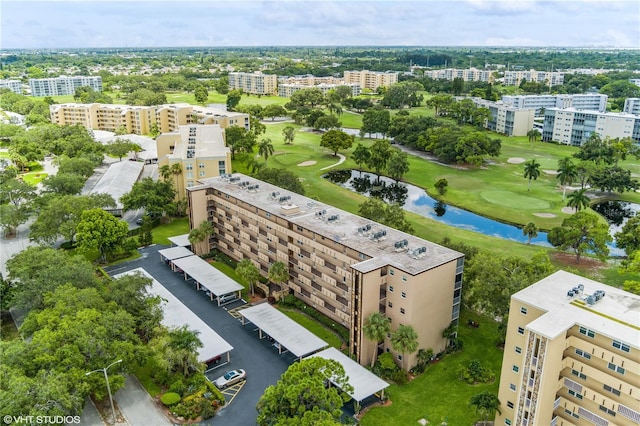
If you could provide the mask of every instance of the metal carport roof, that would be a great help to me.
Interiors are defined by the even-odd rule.
[[[166,301],[162,305],[164,315],[162,320],[162,324],[168,327],[180,327],[186,324],[190,330],[194,330],[199,332],[198,337],[203,344],[203,347],[198,349],[198,358],[200,362],[205,362],[222,355],[227,354],[234,348],[171,293],[154,278],[144,268],[137,268],[115,276],[118,277],[131,274],[140,273],[145,276],[153,279],[152,285],[148,293],[159,296]]]
[[[186,247],[191,245],[188,238],[189,234],[184,234],[175,236],[168,238],[170,242],[176,246],[181,246]]]
[[[176,246],[178,247],[174,247],[163,249],[158,251],[163,261],[172,261],[176,259],[194,255],[194,253],[186,248],[181,246]]]
[[[281,345],[287,349],[297,357],[302,357],[326,347],[328,344],[311,332],[288,317],[267,303],[263,303],[258,305],[237,311],[240,315],[248,320],[271,337]]]
[[[350,358],[339,351],[332,347],[322,351],[311,355],[306,358],[317,357],[321,357],[327,359],[335,360],[342,365],[348,378],[349,384],[353,387],[353,391],[348,393],[353,399],[359,402],[374,394],[383,390],[389,386],[389,384]]]
[[[172,262],[175,267],[177,267],[216,296],[219,296],[237,291],[243,290],[244,287],[220,271],[198,256],[194,255],[173,260]]]

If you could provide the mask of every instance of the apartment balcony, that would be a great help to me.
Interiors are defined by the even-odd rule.
[[[385,288],[381,287],[380,289],[379,298],[381,301],[386,299],[387,294],[387,290]]]
[[[316,290],[321,292],[322,290],[322,286],[317,283],[313,281],[312,280],[311,286]]]
[[[336,284],[337,287],[344,291],[349,291],[349,288],[345,283],[341,282],[338,281]]]

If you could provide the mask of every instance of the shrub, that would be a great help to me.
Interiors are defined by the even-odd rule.
[[[390,352],[385,352],[378,357],[372,371],[376,374],[384,378],[390,379],[395,381],[394,377],[396,372],[400,370],[394,361],[393,356]]]
[[[176,404],[180,402],[182,397],[178,394],[174,392],[165,392],[167,393],[163,394],[160,400],[166,406],[171,406]]]
[[[405,371],[401,369],[397,369],[397,371],[395,371],[391,377],[392,380],[399,385],[407,384],[408,380],[408,373]]]
[[[169,388],[169,392],[171,392],[181,395],[179,396],[184,396],[187,388],[182,379],[178,379],[171,383],[171,384]]]
[[[461,364],[456,368],[456,373],[460,379],[465,381],[470,384],[479,383],[487,383],[491,382],[496,378],[492,371],[482,365],[479,360],[470,360],[468,367]]]

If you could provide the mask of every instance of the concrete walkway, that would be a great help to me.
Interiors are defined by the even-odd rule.
[[[114,396],[114,399],[117,403],[128,424],[132,426],[171,426],[172,424],[142,386],[135,376],[128,376],[126,380],[125,387],[117,391]]]
[[[104,424],[100,415],[97,409],[93,403],[90,398],[86,397],[85,404],[79,423],[82,426],[103,426]]]
[[[321,170],[326,170],[337,166],[341,164],[345,161],[346,161],[346,157],[345,156],[341,154],[337,154],[339,158],[340,158],[338,162],[320,169]]]

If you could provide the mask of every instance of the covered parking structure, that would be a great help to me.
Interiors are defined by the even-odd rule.
[[[219,306],[221,303],[221,296],[235,294],[239,300],[241,297],[241,291],[245,288],[198,256],[193,255],[185,257],[179,258],[172,261],[172,270],[182,272],[185,280],[192,279],[195,281],[197,290],[208,292],[211,301],[217,300]]]
[[[139,162],[121,161],[116,163],[111,164],[107,170],[102,176],[91,191],[90,194],[105,193],[111,195],[116,203],[116,207],[107,207],[104,210],[118,216],[122,216],[123,212],[123,205],[120,199],[123,195],[129,192],[137,181],[142,173],[144,165]]]
[[[170,242],[171,242],[173,246],[189,247],[192,245],[191,244],[188,238],[190,234],[180,234],[182,235],[173,236],[168,238]]]
[[[115,276],[129,275],[139,273],[147,277],[152,279],[152,285],[149,291],[150,294],[160,296],[163,300],[162,307],[164,315],[163,314],[162,324],[168,327],[180,327],[186,324],[190,329],[198,332],[198,337],[204,346],[197,350],[199,361],[205,363],[218,362],[222,360],[226,362],[230,362],[230,352],[233,347],[171,293],[154,278],[143,268],[137,268]]]
[[[380,394],[380,398],[384,400],[384,391],[389,385],[389,384],[335,348],[331,347],[320,352],[311,355],[306,358],[319,357],[336,361],[344,368],[349,384],[353,387],[352,391],[347,392],[353,399],[355,403],[355,411],[358,412],[358,408],[362,401],[374,395]]]
[[[267,303],[263,303],[252,307],[240,310],[241,320],[244,326],[247,320],[252,323],[258,328],[260,340],[265,334],[274,340],[274,346],[277,347],[280,354],[288,350],[299,359],[324,348],[329,345],[314,334]]]
[[[178,246],[164,249],[158,251],[160,258],[162,262],[167,263],[171,266],[173,265],[173,261],[177,259],[194,255],[194,253],[186,248],[187,247]]]

